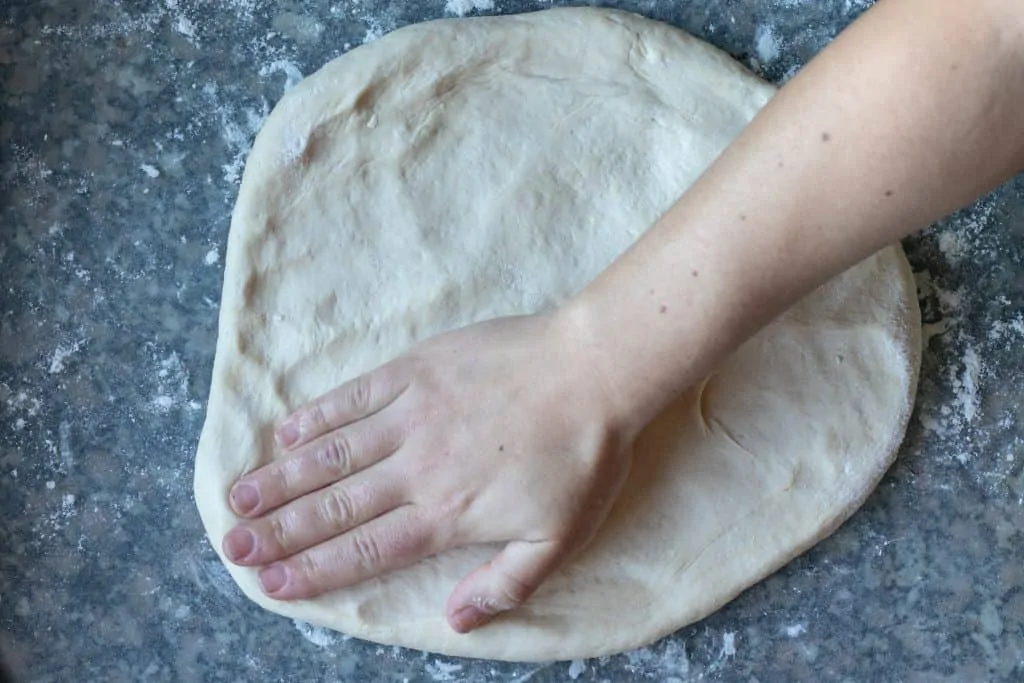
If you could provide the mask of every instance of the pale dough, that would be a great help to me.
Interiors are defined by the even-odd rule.
[[[227,490],[238,476],[275,458],[271,426],[292,408],[397,355],[419,339],[474,321],[550,308],[582,287],[654,222],[771,97],[774,91],[719,51],[667,25],[608,10],[566,9],[512,17],[438,21],[407,27],[332,62],[289,92],[268,118],[249,159],[230,230],[212,391],[196,464],[195,497],[214,548],[237,520],[227,505]],[[413,567],[315,600],[285,604],[262,596],[253,571],[225,563],[246,595],[270,610],[367,639],[454,655],[513,660],[569,659],[606,654],[645,644],[711,612],[831,532],[858,507],[892,462],[909,418],[919,363],[919,315],[912,277],[900,248],[891,246],[815,292],[743,347],[706,382],[679,400],[642,434],[629,483],[597,539],[583,555],[547,582],[524,608],[470,635],[457,635],[444,623],[443,604],[458,579],[493,555],[493,547],[473,547],[428,559]]]

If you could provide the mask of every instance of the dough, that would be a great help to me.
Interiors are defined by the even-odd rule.
[[[194,492],[204,524],[218,553],[223,535],[237,522],[226,501],[236,477],[275,458],[271,427],[291,409],[404,351],[417,340],[476,321],[552,307],[581,288],[653,223],[770,98],[774,91],[719,51],[671,27],[617,11],[562,9],[511,17],[437,21],[407,27],[330,63],[291,91],[270,115],[251,152],[232,221],[209,407],[197,457]],[[910,414],[919,363],[919,315],[912,278],[900,248],[891,246],[819,289],[744,346],[703,384],[681,398],[642,434],[629,482],[597,539],[521,609],[470,635],[457,635],[444,623],[443,604],[458,579],[494,554],[495,547],[463,548],[316,600],[284,603],[262,596],[253,570],[224,562],[245,594],[267,609],[370,640],[461,656],[516,660],[570,659],[608,654],[645,644],[705,616],[830,533],[860,505],[893,460]]]

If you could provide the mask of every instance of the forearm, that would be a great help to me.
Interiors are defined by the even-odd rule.
[[[634,425],[645,423],[671,399],[764,324],[816,286],[879,249],[979,196],[1024,167],[1024,26],[1018,1],[885,0],[865,15],[787,85],[722,156],[643,238],[565,308],[587,363],[602,369],[610,395]]]

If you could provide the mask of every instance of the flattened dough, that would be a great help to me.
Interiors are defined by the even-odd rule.
[[[405,28],[326,65],[291,91],[270,115],[251,152],[231,226],[212,389],[196,463],[195,497],[214,548],[237,520],[227,505],[228,488],[238,476],[275,458],[271,426],[291,409],[402,352],[419,339],[474,321],[550,308],[582,287],[629,245],[686,189],[770,98],[774,91],[722,53],[672,27],[611,10],[565,9],[511,17],[437,21]],[[390,575],[310,601],[283,603],[262,596],[254,571],[224,562],[246,595],[269,610],[378,642],[464,656],[516,660],[568,659],[601,655],[643,645],[703,617],[831,532],[859,506],[894,458],[909,417],[919,364],[920,324],[913,281],[900,247],[889,247],[818,290],[745,345],[703,384],[681,398],[643,433],[628,484],[599,536],[581,556],[546,583],[525,607],[470,635],[456,635],[443,621],[443,604],[458,579],[493,555],[493,546],[451,551]]]

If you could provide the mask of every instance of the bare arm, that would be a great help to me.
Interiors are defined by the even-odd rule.
[[[811,289],[874,252],[980,196],[1024,167],[1024,12],[1016,0],[985,0],[969,4],[957,0],[882,0],[790,82],[688,193],[632,248],[571,303],[571,318],[594,352],[594,360],[623,401],[620,410],[630,424],[644,425],[675,395],[746,338]],[[621,329],[643,329],[646,334],[622,335]]]

